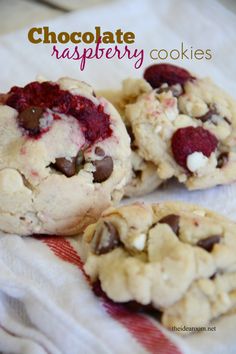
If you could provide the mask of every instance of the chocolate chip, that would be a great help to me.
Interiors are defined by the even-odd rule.
[[[209,252],[211,252],[215,244],[220,243],[221,237],[218,235],[212,235],[214,236],[210,236],[204,239],[202,239],[197,242],[197,246],[198,246],[204,249]]]
[[[92,289],[96,296],[106,298],[109,302],[109,300],[105,292],[102,290],[100,281],[99,279],[95,281],[92,285]]]
[[[217,168],[221,168],[225,166],[227,163],[229,159],[229,154],[228,152],[224,152],[222,153],[218,156],[217,163]]]
[[[20,113],[18,117],[20,126],[27,130],[28,131],[33,135],[35,135],[39,133],[40,131],[40,119],[42,116],[45,110],[39,107],[28,107]]]
[[[197,119],[202,121],[203,123],[211,119],[213,115],[218,115],[218,113],[215,107],[213,106],[211,106],[206,114],[203,115],[199,117],[194,117]]]
[[[113,308],[117,308],[115,309],[120,312],[121,311],[125,309],[130,310],[128,311],[133,312],[138,313],[136,312],[146,313],[154,317],[155,317],[156,320],[161,321],[162,313],[161,311],[157,309],[151,304],[144,305],[135,301],[131,301],[120,303],[112,301],[103,290],[101,286],[101,282],[98,278],[92,285],[92,289],[94,293],[96,296],[101,297],[108,303],[112,304]]]
[[[132,169],[132,170],[134,174],[137,179],[141,179],[142,177],[142,175],[143,171],[141,170],[136,170]]]
[[[96,155],[101,157],[105,156],[105,153],[103,149],[98,146],[95,148],[95,153]]]
[[[210,280],[214,280],[216,277],[217,273],[214,273],[210,278]]]
[[[162,223],[168,224],[176,235],[180,234],[179,233],[179,218],[181,218],[177,215],[173,214],[170,214],[166,216],[157,222]]]
[[[130,302],[125,302],[124,305],[130,310],[136,312],[143,312],[147,311],[145,312],[151,311],[153,310],[153,306],[151,304],[145,305],[142,304],[138,302],[134,301],[128,301]]]
[[[213,116],[214,115],[220,116],[220,115],[215,106],[213,105],[208,105],[209,111],[208,109],[207,113],[199,117],[194,117],[197,119],[201,120],[203,123],[212,119]],[[230,125],[231,125],[231,121],[226,117],[223,117],[223,121],[224,120]],[[213,120],[212,121],[212,123],[215,125],[217,125],[217,122]]]
[[[226,117],[223,117],[223,118],[230,126],[232,124],[230,120]]]
[[[95,251],[94,249],[95,254],[99,254],[98,255],[107,253],[119,246],[120,243],[118,231],[117,230],[113,224],[106,222],[105,221],[103,227],[96,240]]]
[[[56,158],[55,163],[53,166],[57,171],[59,171],[68,177],[71,177],[76,174],[76,157],[73,157],[69,160],[63,157],[59,158]]]
[[[113,161],[111,157],[110,156],[106,156],[101,160],[97,160],[93,162],[94,165],[97,171],[93,172],[94,182],[99,183],[103,182],[109,178],[113,171]]]
[[[55,163],[50,165],[52,166],[51,167],[62,173],[68,177],[71,177],[78,173],[84,165],[85,160],[84,157],[83,151],[79,151],[77,155],[77,156],[67,159],[63,157],[59,158],[56,158]]]

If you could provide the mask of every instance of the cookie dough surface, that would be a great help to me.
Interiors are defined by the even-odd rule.
[[[150,85],[143,80],[138,80],[138,85],[133,85],[137,82],[130,79],[131,80],[126,81],[129,86],[124,85],[125,91],[121,90],[108,90],[98,91],[98,95],[100,95],[104,97],[114,105],[119,112],[126,126],[126,128],[131,140],[131,162],[132,166],[131,177],[128,182],[124,189],[124,197],[134,197],[143,196],[150,193],[156,189],[162,184],[163,180],[158,176],[157,172],[157,168],[155,164],[150,161],[145,160],[141,155],[139,151],[139,147],[135,139],[133,131],[129,121],[125,113],[125,109],[127,104],[136,100],[137,96],[142,93],[150,90]]]
[[[63,78],[55,82],[38,82],[32,83],[23,88],[13,87],[9,93],[0,96],[0,227],[1,231],[23,235],[40,234],[72,235],[81,231],[90,223],[96,220],[103,210],[122,197],[124,187],[130,175],[130,141],[124,125],[116,109],[102,97],[98,98],[94,95],[92,88],[83,82],[67,78]]]
[[[179,326],[203,326],[207,324],[213,319],[235,308],[236,304],[236,224],[217,214],[198,206],[177,202],[166,202],[161,204],[148,205],[136,203],[118,208],[111,208],[104,212],[99,221],[86,229],[83,240],[86,256],[85,271],[91,278],[92,282],[100,281],[102,289],[110,299],[116,302],[128,303],[134,301],[143,306],[149,305],[153,308],[162,312],[161,321],[165,327]]]
[[[123,87],[120,94],[120,99],[115,102],[123,115],[125,120],[131,127],[138,150],[139,156],[156,167],[158,177],[161,181],[175,177],[189,189],[205,189],[220,184],[227,184],[236,181],[236,155],[235,151],[236,117],[236,101],[207,78],[202,79],[191,76],[186,70],[183,82],[181,82],[181,73],[176,79],[180,84],[172,80],[175,76],[171,74],[171,81],[167,74],[170,67],[175,70],[176,66],[160,64],[149,68],[149,73],[145,76],[154,87],[149,84],[145,79],[128,79],[123,82]],[[158,78],[158,82],[152,81],[152,76]]]

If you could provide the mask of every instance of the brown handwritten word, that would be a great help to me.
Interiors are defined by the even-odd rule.
[[[42,27],[35,27],[31,28],[28,32],[28,38],[30,42],[34,44],[43,43],[47,44],[54,43],[59,43],[63,44],[71,42],[71,43],[76,44],[83,43],[87,44],[96,43],[100,40],[98,39],[101,38],[101,42],[105,44],[111,44],[115,43],[120,44],[133,44],[135,41],[135,34],[132,32],[124,32],[120,29],[117,29],[114,33],[110,31],[101,31],[101,27],[96,26],[94,32],[74,32],[70,33],[66,32],[61,32],[57,33],[50,30],[48,26]]]

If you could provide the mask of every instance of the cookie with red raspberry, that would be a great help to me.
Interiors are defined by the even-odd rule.
[[[199,78],[186,70],[170,64],[157,64],[145,69],[143,81],[130,79],[123,81],[122,98],[119,103],[122,108],[123,116],[131,127],[140,156],[146,161],[155,165],[158,177],[161,181],[175,177],[189,189],[204,189],[220,184],[227,184],[236,181],[236,133],[236,101],[216,85],[208,78]]]
[[[67,78],[63,78],[55,82],[46,81],[42,82],[35,81],[23,87],[13,87],[6,95],[1,95],[0,114],[0,198],[1,202],[0,219],[0,231],[24,235],[41,234],[72,235],[81,231],[90,223],[96,220],[102,211],[123,195],[123,188],[130,175],[130,140],[119,114],[115,108],[105,99],[101,97],[97,98],[90,86],[83,82]]]

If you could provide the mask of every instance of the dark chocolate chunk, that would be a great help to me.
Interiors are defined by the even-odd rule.
[[[71,159],[67,159],[64,157],[56,158],[55,163],[50,165],[52,166],[51,167],[62,173],[68,177],[71,177],[78,173],[83,166],[85,161],[84,159],[84,155],[82,151],[79,151],[77,155],[77,156],[69,158]]]
[[[59,158],[56,158],[55,163],[53,166],[57,171],[59,171],[68,177],[71,177],[76,174],[76,157],[73,157],[69,160],[63,157]]]
[[[179,233],[179,216],[174,214],[170,214],[166,216],[157,222],[162,223],[168,224],[176,235],[180,234]]]
[[[119,311],[121,311],[125,309],[129,310],[131,312],[140,313],[138,312],[145,313],[146,313],[154,317],[155,317],[156,320],[160,321],[161,319],[162,313],[161,311],[157,309],[151,304],[144,305],[135,301],[131,301],[120,303],[115,302],[108,298],[107,294],[102,290],[100,280],[96,280],[92,285],[93,292],[94,292],[96,296],[101,297],[108,303],[113,304],[111,305]]]
[[[210,280],[214,280],[216,278],[217,274],[218,273],[214,273],[210,278]]]
[[[230,126],[232,124],[230,120],[226,117],[223,117],[223,118]]]
[[[113,171],[113,161],[111,157],[110,156],[106,156],[101,160],[97,160],[93,162],[94,165],[97,171],[93,172],[94,182],[99,183],[103,182],[109,178]]]
[[[117,230],[113,224],[106,222],[104,222],[103,228],[97,237],[96,241],[95,250],[94,249],[95,254],[99,254],[98,255],[107,253],[119,246],[120,243],[118,231]]]
[[[210,106],[209,109],[206,114],[202,115],[203,116],[196,117],[194,118],[201,120],[203,123],[211,119],[213,115],[218,115],[218,113],[215,107],[214,106]]]
[[[229,157],[229,153],[227,152],[223,152],[218,156],[217,163],[217,168],[221,168],[223,167],[227,164]]]
[[[35,135],[39,133],[40,131],[40,119],[42,116],[44,112],[44,109],[39,107],[28,107],[19,114],[18,118],[20,126],[24,128],[24,129],[28,131],[33,135]]]
[[[142,178],[142,175],[143,171],[141,170],[133,170],[135,169],[132,170],[135,176],[135,178],[140,179]]]
[[[213,115],[221,116],[214,105],[209,105],[209,110],[206,112],[207,113],[199,117],[194,117],[197,119],[201,120],[203,123],[207,121],[211,120]],[[231,121],[226,117],[222,117],[224,121],[225,120],[229,125],[231,125]],[[217,125],[217,122],[212,121],[213,124]]]
[[[105,292],[102,290],[100,281],[99,279],[95,281],[92,285],[92,289],[93,291],[96,296],[105,298],[108,302],[109,300]]]
[[[161,319],[162,313],[161,311],[157,309],[151,304],[144,305],[138,302],[134,301],[130,301],[124,303],[125,308],[128,308],[130,311],[135,312],[148,313],[148,314],[153,316],[158,320],[160,321]]]
[[[198,246],[204,249],[209,252],[211,252],[215,244],[220,243],[221,237],[218,235],[213,235],[203,239],[202,239],[197,242],[197,246]]]

